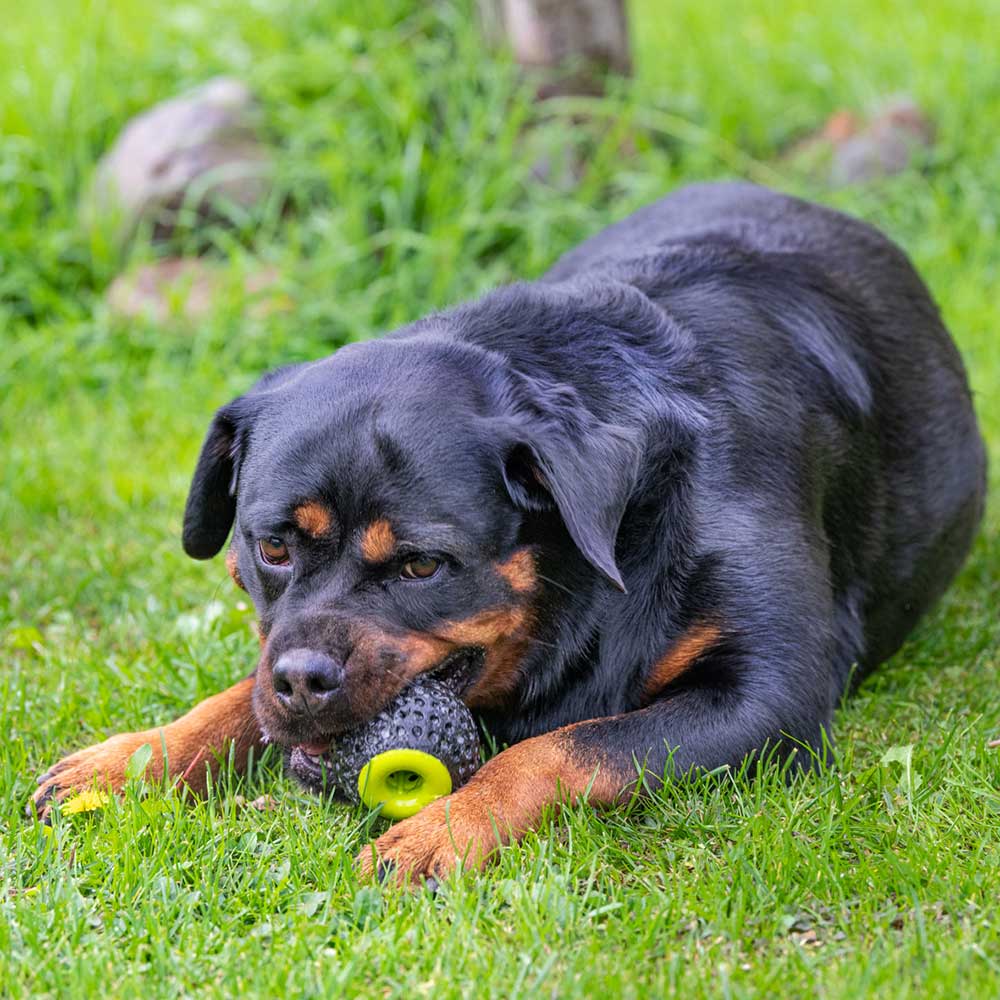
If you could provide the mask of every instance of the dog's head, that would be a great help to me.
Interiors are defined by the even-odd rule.
[[[185,512],[183,541],[188,555],[205,559],[218,553],[234,528],[227,561],[235,580],[250,593],[258,614],[263,644],[254,705],[265,734],[279,745],[317,747],[372,717],[416,675],[433,671],[462,670],[468,681],[464,697],[471,707],[496,710],[514,693],[530,656],[546,657],[538,629],[576,573],[623,586],[615,560],[615,535],[635,479],[638,449],[628,433],[597,418],[573,391],[515,371],[492,352],[436,336],[432,324],[416,334],[348,346],[329,359],[276,371],[216,414],[201,451]]]

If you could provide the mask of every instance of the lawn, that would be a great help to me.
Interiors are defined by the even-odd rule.
[[[651,803],[608,817],[577,807],[508,851],[488,874],[413,895],[357,883],[349,862],[373,826],[363,813],[303,795],[268,761],[245,783],[226,778],[210,799],[192,806],[157,788],[134,787],[121,803],[44,828],[23,818],[35,776],[62,753],[119,731],[162,723],[247,673],[256,655],[250,615],[219,560],[196,565],[181,554],[178,528],[189,475],[210,414],[269,366],[322,354],[514,277],[536,275],[576,240],[685,180],[748,175],[860,214],[885,228],[914,256],[965,356],[992,457],[994,498],[1000,474],[1000,97],[995,6],[986,0],[917,6],[897,0],[760,5],[712,0],[636,0],[633,11],[637,74],[583,120],[567,107],[536,110],[508,62],[484,55],[469,1],[259,0],[147,5],[133,0],[45,0],[6,11],[0,49],[0,719],[0,995],[538,997],[1000,996],[1000,751],[986,744],[1000,733],[1000,506],[994,501],[963,576],[903,649],[836,716],[837,768],[787,785],[772,773],[669,788]],[[144,107],[222,71],[244,77],[260,96],[284,197],[209,241],[233,277],[233,291],[202,324],[122,322],[109,314],[102,295],[117,270],[162,253],[140,241],[125,260],[108,238],[78,222],[77,205],[97,158],[127,119]],[[789,168],[780,151],[840,107],[863,109],[896,92],[911,93],[938,122],[937,145],[913,170],[866,188],[831,189]],[[261,260],[280,274],[283,309],[246,316],[237,287]],[[258,796],[271,796],[278,808],[254,809]]]

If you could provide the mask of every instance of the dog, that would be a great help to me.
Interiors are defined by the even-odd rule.
[[[174,775],[197,793],[226,758],[242,769],[251,750],[270,742],[288,750],[291,772],[315,785],[322,754],[338,735],[370,719],[414,678],[432,671],[467,675],[463,698],[503,749],[460,789],[391,828],[357,858],[363,875],[380,868],[402,879],[441,878],[461,861],[475,869],[538,823],[546,808],[583,799],[607,807],[661,781],[766,757],[795,771],[825,760],[833,711],[850,685],[892,654],[945,589],[966,556],[984,509],[985,455],[962,362],[924,285],[902,251],[873,227],[837,212],[746,183],[688,186],[612,226],[566,254],[539,281],[512,285],[318,361],[278,369],[216,413],[200,453],[184,515],[183,548],[195,559],[211,558],[231,539],[226,564],[257,610],[262,652],[254,674],[161,729],[121,735],[68,757],[44,775],[34,801],[39,810],[95,780],[118,791],[131,753],[152,746],[151,776]]]

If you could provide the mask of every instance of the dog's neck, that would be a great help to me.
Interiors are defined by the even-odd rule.
[[[511,693],[512,704],[482,716],[487,727],[500,742],[511,742],[595,715],[612,715],[636,708],[641,678],[692,622],[706,616],[707,591],[700,581],[704,573],[691,554],[693,547],[682,542],[690,536],[692,516],[690,458],[674,452],[655,464],[630,503],[620,530],[618,551],[630,555],[619,564],[627,587],[624,594],[586,563],[558,523],[539,519],[526,533],[526,542],[539,546],[539,603],[547,612],[535,619],[547,624],[534,634],[521,668],[519,684]]]

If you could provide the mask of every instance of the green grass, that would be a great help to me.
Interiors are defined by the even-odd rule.
[[[1000,188],[1000,76],[995,67],[995,8],[986,0],[927,5],[849,0],[837,6],[640,0],[633,6],[638,78],[618,88],[592,124],[534,109],[507,63],[484,56],[468,2],[218,0],[184,6],[123,0],[43,0],[7,11],[0,43],[0,723],[0,994],[43,996],[309,995],[538,997],[1000,996],[1000,751],[985,748],[1000,731],[1000,509],[995,503],[963,576],[903,650],[837,715],[838,768],[785,786],[774,774],[674,788],[627,815],[598,816],[580,807],[504,854],[489,875],[447,883],[435,897],[358,885],[349,862],[370,830],[364,815],[305,796],[267,763],[256,777],[191,807],[154,788],[91,816],[58,818],[50,833],[22,818],[34,777],[60,754],[113,732],[164,722],[246,673],[256,653],[248,616],[220,563],[192,564],[179,552],[179,521],[189,473],[210,413],[271,365],[320,354],[516,276],[533,276],[580,237],[684,180],[739,175],[769,178],[879,223],[908,249],[937,296],[968,364],[997,479],[1000,462]],[[269,134],[280,149],[280,199],[211,241],[235,276],[262,260],[278,268],[291,311],[245,318],[235,295],[199,327],[114,322],[100,297],[118,268],[158,253],[140,242],[126,260],[100,232],[83,229],[75,211],[96,160],[131,113],[221,71],[245,76],[261,97]],[[918,169],[865,190],[826,190],[780,166],[779,150],[840,106],[860,108],[894,92],[909,91],[938,119],[939,143]],[[881,760],[890,747],[912,747],[912,770]],[[240,802],[271,793],[280,808],[260,813]],[[531,167],[544,158],[552,171],[539,181]]]

